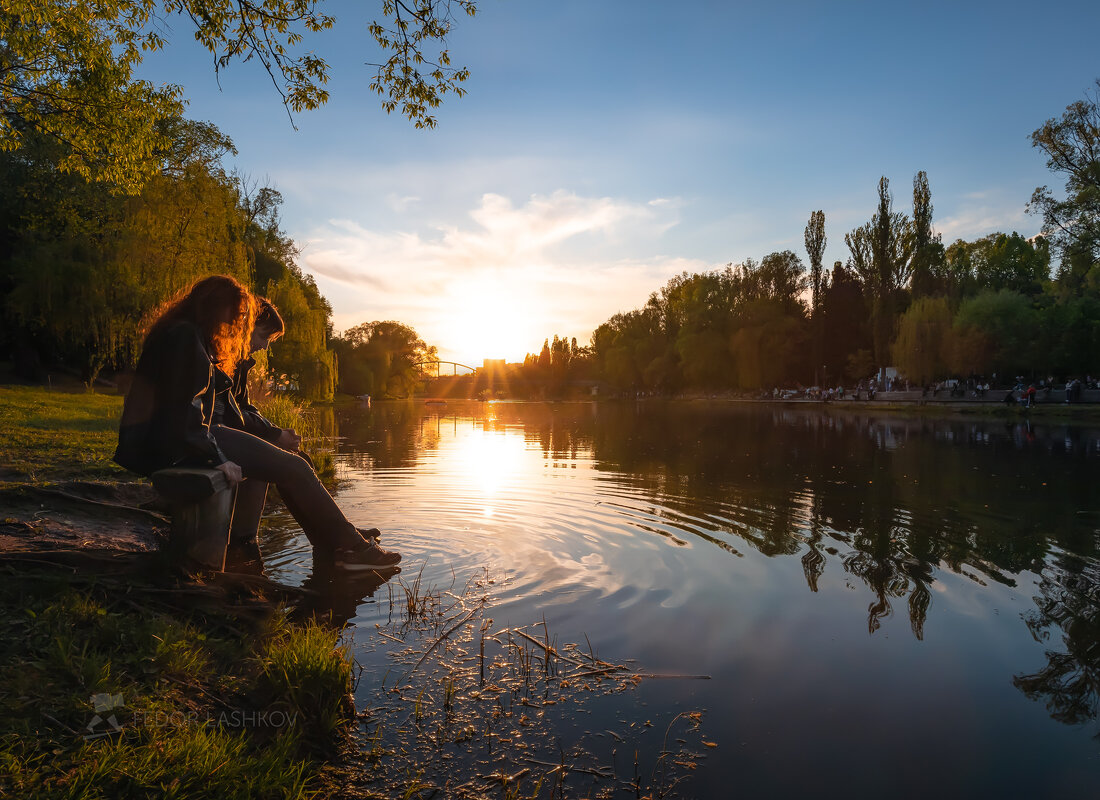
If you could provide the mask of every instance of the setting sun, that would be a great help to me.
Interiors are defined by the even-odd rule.
[[[534,295],[533,288],[517,280],[499,281],[484,278],[465,284],[453,293],[447,317],[440,321],[440,336],[439,347],[441,356],[478,368],[486,358],[504,358],[510,361],[520,361],[527,352],[537,351],[547,334],[538,324],[540,316],[533,307],[539,305],[539,298]]]

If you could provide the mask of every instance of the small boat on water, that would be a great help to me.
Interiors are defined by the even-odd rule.
[[[425,401],[425,405],[432,406],[443,406],[447,405],[447,401],[440,399],[429,399]]]

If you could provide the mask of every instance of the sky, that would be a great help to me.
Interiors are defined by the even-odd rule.
[[[289,118],[266,72],[255,62],[232,64],[217,75],[183,19],[169,20],[167,50],[147,56],[138,76],[184,86],[190,118],[214,122],[240,151],[226,166],[282,192],[282,227],[301,247],[300,263],[332,304],[337,332],[371,320],[396,320],[411,326],[445,358],[478,367],[486,357],[519,361],[556,334],[587,344],[594,329],[613,314],[639,308],[675,274],[719,268],[790,248],[806,262],[803,233],[811,211],[822,209],[826,216],[826,266],[848,258],[843,236],[874,214],[879,176],[888,177],[895,209],[911,213],[912,179],[919,169],[928,172],[936,229],[946,243],[1002,231],[1034,235],[1041,221],[1024,210],[1036,186],[1065,184],[1030,143],[1030,133],[1093,87],[1100,74],[1100,2],[846,2],[736,2],[623,0],[480,0],[476,18],[461,17],[447,45],[453,64],[470,68],[466,97],[447,96],[432,130],[416,130],[405,118],[385,114],[368,85],[380,55],[366,29],[381,0],[324,0],[324,10],[338,18],[334,29],[306,41],[332,68],[327,106]]]

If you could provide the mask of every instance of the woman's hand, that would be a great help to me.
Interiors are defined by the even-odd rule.
[[[283,429],[275,444],[279,447],[289,452],[297,452],[300,447],[301,441],[301,437],[292,429]]]
[[[227,461],[215,467],[224,474],[230,486],[234,486],[241,482],[243,478],[241,469],[239,465],[231,461]]]

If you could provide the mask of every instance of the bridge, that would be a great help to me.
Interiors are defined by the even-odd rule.
[[[446,364],[451,365],[453,369],[453,375],[457,375],[457,369],[462,368],[469,371],[469,374],[476,374],[477,368],[451,361],[445,361],[435,359],[418,362],[413,364],[413,368],[431,367],[435,366],[436,378],[440,377],[440,369],[441,365]]]

